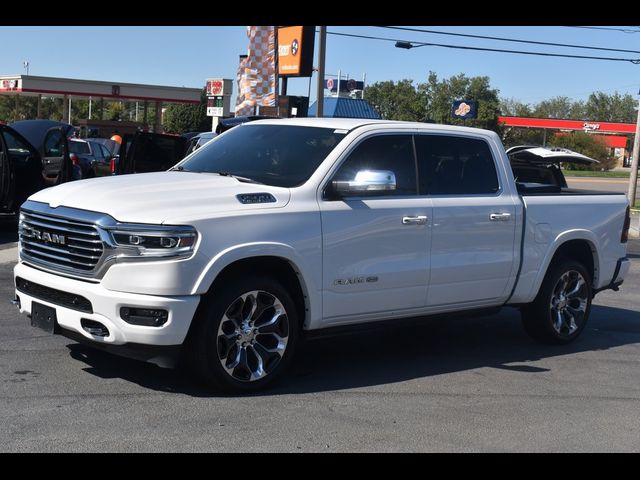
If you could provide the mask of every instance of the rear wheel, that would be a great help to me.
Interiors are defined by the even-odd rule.
[[[559,344],[570,343],[578,337],[585,327],[590,313],[592,294],[591,277],[582,264],[572,260],[561,260],[551,266],[534,301],[522,309],[522,319],[525,330],[535,339],[544,343]]]
[[[278,378],[286,368],[293,354],[298,338],[298,320],[295,305],[288,291],[273,278],[257,277],[237,279],[230,284],[209,294],[196,317],[196,327],[192,341],[193,364],[200,376],[213,386],[229,392],[249,392],[261,389]]]

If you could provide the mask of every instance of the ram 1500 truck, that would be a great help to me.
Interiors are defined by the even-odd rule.
[[[516,183],[507,155],[497,135],[491,131],[429,124],[351,119],[291,119],[251,122],[226,131],[168,171],[79,181],[50,188],[34,194],[22,205],[19,228],[19,262],[15,268],[16,301],[35,326],[111,351],[166,366],[180,353],[209,384],[231,391],[253,391],[276,379],[289,363],[302,335],[314,330],[378,321],[508,306],[520,306],[525,330],[539,341],[561,344],[573,341],[585,328],[594,294],[603,289],[618,289],[630,266],[625,254],[629,221],[628,203],[624,195],[558,189],[550,193],[547,185]]]

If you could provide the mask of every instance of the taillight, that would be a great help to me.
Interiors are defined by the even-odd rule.
[[[79,160],[76,154],[75,153],[71,153],[70,156],[71,161],[73,165],[78,166],[79,164]]]
[[[625,215],[625,219],[621,236],[621,243],[627,243],[628,241],[628,236],[630,225],[630,208],[631,207],[627,206]]]
[[[116,172],[116,162],[115,158],[111,158],[110,163],[110,168],[111,174],[115,174]]]

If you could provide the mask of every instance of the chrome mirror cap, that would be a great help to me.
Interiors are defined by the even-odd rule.
[[[355,176],[354,180],[348,181],[332,181],[335,192],[341,195],[355,195],[366,192],[371,192],[394,191],[396,188],[396,178],[394,172],[386,170],[359,170]]]

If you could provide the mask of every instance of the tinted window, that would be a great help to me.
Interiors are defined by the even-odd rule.
[[[9,152],[17,154],[30,154],[30,149],[28,145],[17,137],[9,130],[4,130],[3,135]]]
[[[463,137],[436,135],[420,135],[415,137],[419,175],[419,186],[421,194],[438,195],[465,194],[492,194],[498,192],[498,181],[494,162],[488,144],[483,140]]]
[[[217,137],[194,152],[191,157],[180,164],[185,171],[206,172],[227,172],[233,175],[244,177],[269,185],[285,187],[294,187],[306,182],[314,171],[346,134],[336,133],[335,129],[272,124],[266,125],[248,124],[235,127],[223,135]]]
[[[396,190],[387,192],[371,192],[375,195],[416,195],[416,172],[411,135],[381,135],[369,138],[360,143],[340,167],[333,180],[344,181],[353,181],[358,171],[367,170],[383,170],[392,171],[396,178]]]
[[[91,154],[89,146],[86,142],[73,141],[69,141],[69,149],[70,153],[81,154]]]
[[[107,158],[111,157],[111,153],[109,149],[105,146],[104,145],[100,145],[101,150],[104,157]]]
[[[63,134],[60,130],[55,130],[47,133],[45,140],[44,149],[45,157],[60,157],[64,155],[65,136]]]
[[[184,140],[180,137],[168,137],[157,135],[147,135],[143,134],[136,138],[134,145],[135,171],[139,173],[150,172],[159,172],[167,170],[175,165],[181,159],[184,152]]]

